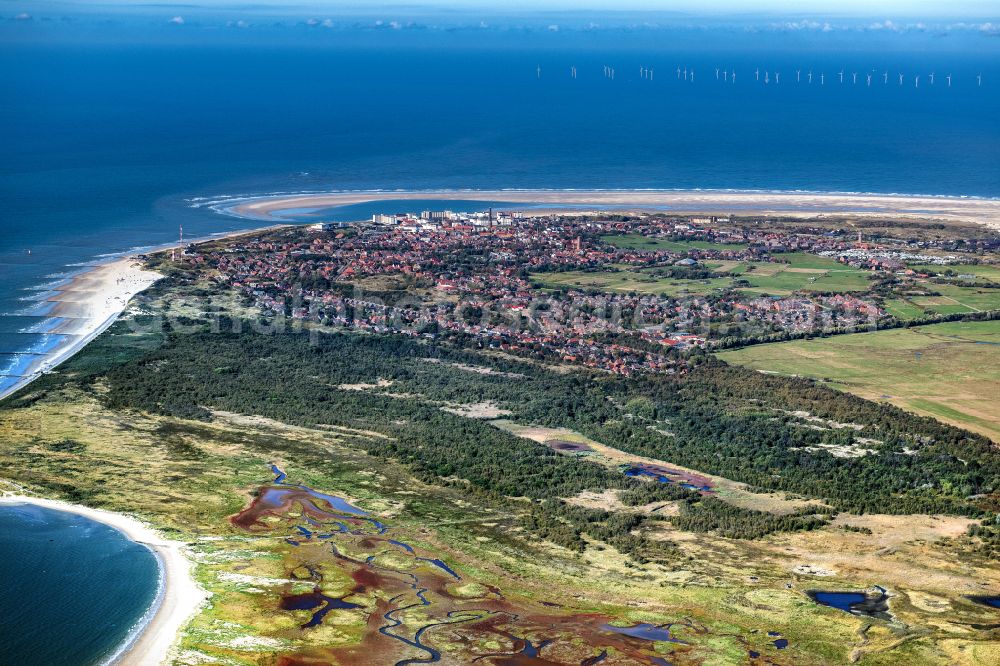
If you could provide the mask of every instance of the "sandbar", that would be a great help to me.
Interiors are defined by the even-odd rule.
[[[917,195],[693,190],[689,191],[658,190],[523,190],[356,191],[266,196],[236,200],[217,205],[216,210],[251,219],[271,221],[288,221],[295,211],[320,209],[353,204],[393,200],[480,200],[511,203],[624,208],[630,210],[668,209],[672,212],[733,215],[775,215],[795,217],[814,217],[823,215],[886,216],[972,222],[1000,231],[1000,199],[945,196]]]

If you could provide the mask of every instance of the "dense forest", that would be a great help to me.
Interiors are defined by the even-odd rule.
[[[736,507],[713,497],[706,497],[695,500],[689,499],[681,504],[679,514],[669,518],[672,524],[683,530],[699,532],[715,532],[723,536],[733,538],[754,539],[776,532],[811,530],[824,526],[829,522],[828,518],[820,507],[805,507],[793,513],[782,515]]]
[[[184,331],[134,335],[118,324],[67,365],[67,372],[47,375],[7,403],[8,409],[26,405],[60,382],[101,383],[102,390],[93,392],[111,409],[137,410],[210,421],[212,409],[254,414],[304,426],[328,424],[375,431],[387,437],[359,438],[355,443],[373,455],[404,462],[421,481],[456,487],[507,507],[533,536],[579,551],[589,542],[603,542],[639,561],[679,557],[675,545],[649,532],[666,519],[677,529],[714,532],[730,538],[758,538],[774,532],[816,529],[838,511],[894,513],[948,512],[982,517],[975,531],[993,551],[998,540],[994,504],[1000,484],[1000,455],[986,438],[882,404],[842,394],[806,379],[767,375],[724,364],[707,355],[693,360],[692,371],[683,376],[645,375],[631,378],[584,370],[561,371],[489,350],[479,350],[400,336],[325,334],[311,341],[307,333],[212,333],[197,325]],[[570,428],[613,447],[744,482],[760,489],[792,492],[828,504],[782,516],[739,508],[680,486],[627,477],[619,470],[555,452],[541,444],[508,433],[485,421],[444,410],[485,403],[518,423]],[[585,490],[603,491],[617,489],[624,511],[585,509],[565,501]],[[657,502],[679,502],[678,515],[644,514],[633,509]],[[857,457],[834,457],[823,446],[851,447],[861,437],[868,454]],[[802,419],[803,414],[850,427],[821,427]]]
[[[172,334],[159,349],[109,371],[107,405],[207,419],[209,407],[263,415],[293,423],[361,426],[390,435],[372,453],[402,459],[427,478],[461,479],[484,492],[540,498],[566,497],[585,489],[635,486],[606,469],[584,461],[557,456],[546,448],[502,432],[487,423],[441,411],[441,405],[490,402],[511,412],[510,418],[520,423],[572,428],[611,446],[742,481],[762,489],[790,491],[825,501],[838,510],[903,513],[936,511],[980,515],[975,497],[995,493],[1000,487],[1000,458],[989,439],[882,404],[839,393],[806,379],[771,376],[725,365],[708,357],[685,377],[655,375],[627,378],[586,371],[554,372],[538,364],[401,337],[352,334],[323,335],[315,345],[302,334],[193,334]],[[852,458],[834,457],[821,447],[850,445],[861,436],[873,453]],[[861,428],[814,429],[788,413],[796,410]],[[369,384],[368,390],[342,390],[339,385]]]

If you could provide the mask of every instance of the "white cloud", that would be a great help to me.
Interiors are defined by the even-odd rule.
[[[949,32],[958,31],[977,31],[990,35],[1000,35],[1000,24],[992,23],[973,23],[961,22],[946,24],[931,24],[921,21],[909,23],[902,23],[889,19],[879,20],[866,23],[833,23],[809,19],[771,23],[767,25],[768,29],[781,32],[804,31],[816,31],[827,33],[838,31],[895,33],[900,34],[933,31]],[[756,28],[751,25],[744,29],[755,33]]]
[[[772,24],[772,26],[780,29],[793,31],[798,30],[814,30],[819,29],[823,26],[818,21],[810,20],[803,20],[801,21],[787,22]]]
[[[806,19],[796,21],[790,21],[770,24],[770,29],[780,31],[808,31],[831,32],[835,29],[829,22],[821,22],[816,20]]]
[[[558,32],[560,28],[559,25],[555,24],[550,24],[547,29],[551,32]]]
[[[16,15],[13,19],[20,21],[25,21],[32,20],[32,16],[25,12],[23,12]]]
[[[887,19],[881,22],[874,22],[868,26],[868,30],[883,30],[895,32],[900,32],[901,27],[896,24],[892,21]]]
[[[175,16],[169,20],[170,25],[171,24],[178,25],[183,25],[185,21],[183,17],[178,15],[179,16]]]

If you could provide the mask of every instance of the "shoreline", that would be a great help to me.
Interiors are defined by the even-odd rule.
[[[166,539],[138,519],[128,515],[66,502],[24,495],[0,495],[0,504],[31,504],[50,509],[74,513],[116,529],[132,541],[148,548],[157,559],[160,580],[158,584],[157,597],[124,642],[103,663],[118,666],[148,666],[165,662],[170,654],[180,630],[196,613],[210,595],[197,584],[192,575],[192,564],[182,552],[183,543]]]
[[[133,298],[163,277],[160,273],[144,270],[139,263],[138,255],[164,251],[180,247],[175,243],[138,250],[131,250],[104,259],[66,279],[65,283],[51,290],[54,294],[38,302],[53,305],[44,318],[64,320],[47,333],[62,336],[60,341],[47,350],[37,354],[28,367],[14,382],[0,390],[0,401],[28,386],[41,375],[51,371],[73,356],[112,325],[126,309]],[[193,239],[183,245],[192,245],[264,231],[286,225],[273,224],[268,226],[222,233]],[[29,351],[14,352],[25,355]]]
[[[43,374],[53,369],[74,355],[105,330],[112,325],[133,297],[159,280],[162,275],[141,269],[135,256],[107,260],[74,276],[63,286],[55,290],[56,294],[41,302],[54,304],[47,318],[71,320],[75,326],[74,333],[60,333],[57,329],[53,333],[64,337],[49,350],[39,354],[20,378],[0,392],[0,400],[23,388]]]
[[[682,190],[555,190],[523,189],[517,190],[334,191],[326,193],[284,194],[234,199],[216,203],[213,207],[218,212],[248,219],[276,222],[291,220],[281,216],[283,211],[328,208],[369,202],[436,199],[441,201],[479,199],[506,203],[587,206],[613,206],[619,209],[641,211],[667,207],[671,212],[698,214],[763,214],[799,217],[814,217],[823,215],[892,216],[978,223],[994,230],[1000,230],[1000,199],[944,196],[849,193]]]
[[[478,199],[515,204],[533,204],[538,215],[560,210],[559,205],[575,207],[563,212],[581,214],[614,208],[620,211],[667,211],[680,214],[775,215],[804,218],[848,215],[860,217],[888,216],[970,222],[1000,231],[1000,198],[862,193],[707,190],[640,190],[518,189],[492,190],[454,189],[446,190],[379,190],[290,193],[217,199],[208,205],[214,212],[269,224],[191,239],[185,246],[257,233],[305,221],[290,216],[294,210],[331,208],[369,202],[435,199],[440,201]],[[48,333],[64,336],[62,340],[33,359],[26,369],[0,391],[0,401],[30,385],[35,379],[66,361],[114,323],[132,299],[163,276],[137,266],[138,255],[178,248],[177,242],[146,248],[134,248],[111,256],[66,279],[65,284],[51,290],[57,294],[42,301],[53,304],[46,317],[65,320]]]

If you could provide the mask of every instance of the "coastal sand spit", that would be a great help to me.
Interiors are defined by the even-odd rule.
[[[150,548],[157,557],[162,578],[158,597],[152,609],[152,614],[113,663],[117,666],[153,666],[167,661],[180,630],[208,598],[208,593],[198,585],[192,576],[191,565],[184,553],[182,543],[165,539],[153,529],[131,516],[55,500],[13,494],[0,497],[0,504],[32,504],[51,509],[74,513],[110,526],[125,534],[131,540]]]
[[[376,201],[397,200],[462,200],[475,199],[501,202],[585,206],[612,206],[638,210],[668,206],[672,212],[712,214],[762,214],[798,217],[812,217],[822,215],[882,216],[887,215],[910,218],[928,218],[979,223],[994,229],[1000,229],[1000,200],[953,197],[864,194],[773,192],[662,191],[646,190],[631,191],[519,190],[448,190],[444,191],[378,191],[291,195],[254,198],[233,203],[225,210],[241,217],[271,221],[282,221],[281,212],[293,209],[325,208]]]

